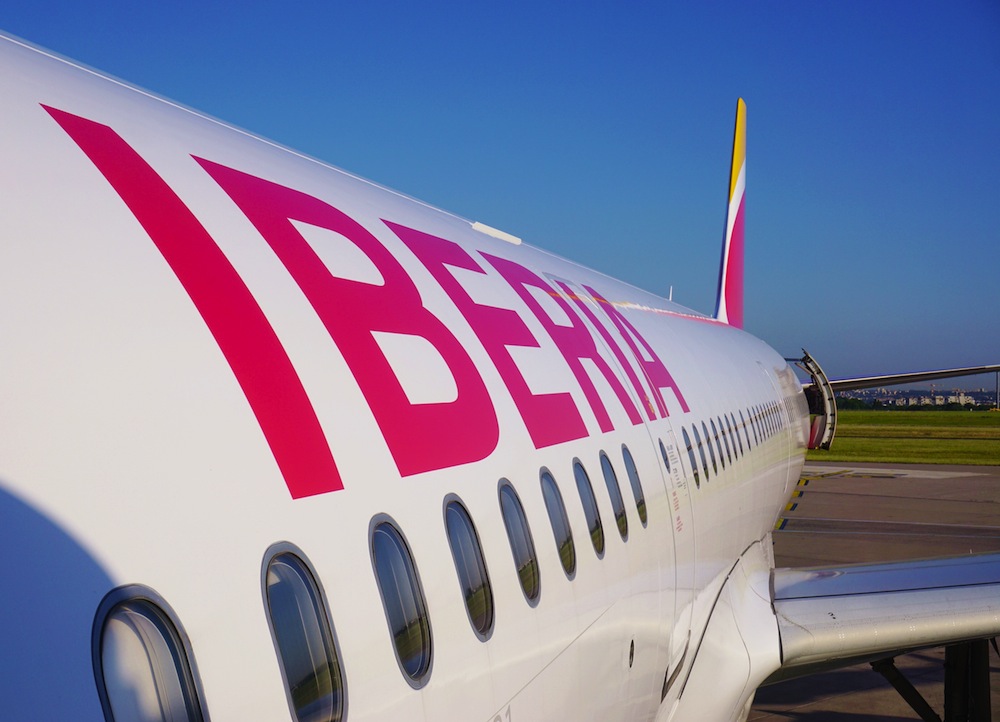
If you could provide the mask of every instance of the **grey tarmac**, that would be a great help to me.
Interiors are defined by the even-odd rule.
[[[809,462],[774,534],[775,561],[780,568],[904,560],[1000,551],[1000,466],[954,466],[823,462]],[[920,719],[884,678],[865,664],[760,688],[749,718],[755,722],[791,720],[799,722],[891,722]],[[896,665],[939,714],[943,715],[944,649],[933,649],[897,657]],[[1000,720],[1000,658],[990,650],[993,719]]]

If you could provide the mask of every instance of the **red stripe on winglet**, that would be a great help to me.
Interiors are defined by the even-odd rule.
[[[213,239],[166,182],[110,127],[43,105],[42,106],[79,146],[116,191],[151,238],[201,314],[232,369],[254,413],[293,498],[299,498],[343,489],[342,480],[311,402],[279,339],[248,288]]]

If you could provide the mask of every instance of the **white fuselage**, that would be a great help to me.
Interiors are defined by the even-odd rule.
[[[91,632],[101,598],[120,585],[143,584],[168,602],[188,637],[206,708],[214,720],[286,719],[290,711],[262,599],[261,561],[274,543],[289,542],[308,558],[326,594],[344,676],[347,719],[648,720],[669,714],[682,690],[721,584],[748,546],[764,544],[803,461],[808,418],[799,384],[780,355],[749,334],[545,252],[479,232],[463,220],[8,39],[0,38],[0,96],[4,99],[0,285],[0,536],[11,560],[0,597],[4,669],[0,689],[4,719],[103,719],[94,681]],[[393,519],[411,549],[426,599],[433,649],[430,672],[417,688],[400,673],[372,568],[370,528],[379,514]],[[462,501],[477,528],[495,600],[495,622],[485,641],[472,630],[445,530],[444,505],[450,494]],[[529,605],[520,585],[497,498],[500,480],[509,480],[523,503],[538,559],[540,598]],[[542,468],[552,472],[565,502],[578,560],[572,578],[563,571],[538,480]],[[595,554],[573,472],[574,459],[587,470],[603,523],[604,555]],[[628,533],[621,539],[599,459],[606,452],[624,496]],[[623,444],[635,459],[649,517],[643,526],[623,462]],[[265,354],[284,355],[273,386]],[[179,204],[143,207],[143,200],[172,194]],[[254,303],[227,306],[241,283]],[[298,406],[285,408],[281,383],[295,390]],[[227,266],[228,282],[217,284],[212,269]],[[205,234],[192,242],[191,218]]]

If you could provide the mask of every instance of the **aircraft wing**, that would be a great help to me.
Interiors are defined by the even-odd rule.
[[[781,649],[781,666],[764,684],[862,662],[882,659],[911,651],[1000,635],[1000,553],[954,558],[804,569],[776,569],[772,576],[772,601],[778,624]]]
[[[830,379],[829,383],[834,391],[843,391],[855,389],[872,388],[884,386],[897,385],[940,379],[1000,372],[1000,364],[989,365],[894,374],[838,379]]]

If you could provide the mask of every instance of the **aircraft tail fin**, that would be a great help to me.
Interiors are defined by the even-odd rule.
[[[746,106],[741,97],[737,103],[737,107],[729,187],[728,203],[722,256],[720,265],[719,280],[715,318],[737,328],[743,328],[744,316],[744,233]]]

